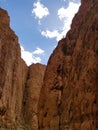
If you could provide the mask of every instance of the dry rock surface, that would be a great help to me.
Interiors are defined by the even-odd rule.
[[[45,65],[37,64],[32,64],[29,68],[21,58],[20,46],[18,42],[18,38],[14,32],[10,27],[10,19],[7,12],[0,8],[0,130],[98,130],[98,0],[81,0],[81,5],[78,12],[75,16],[72,22],[71,28],[65,37],[59,41],[58,45],[51,55],[49,59],[47,67]]]
[[[38,103],[40,94],[40,90],[42,85],[44,75],[45,67],[46,69],[45,65],[42,65],[38,63],[39,64],[33,64],[29,67],[28,74],[26,89],[24,97],[24,116],[25,122],[30,130],[38,130],[38,110],[37,112],[38,108]]]
[[[10,28],[9,26],[10,24],[10,20],[8,15],[6,11],[1,9],[0,10],[0,127],[6,129],[8,128],[10,130],[15,128],[16,126],[16,122],[18,122],[20,120],[22,108],[22,104],[24,88],[24,84],[26,79],[27,71],[27,67],[23,60],[21,58],[20,47],[18,43],[18,38],[15,34]]]
[[[46,70],[39,100],[38,114],[39,116],[39,130],[98,130],[98,1],[96,0],[82,0],[81,5],[78,12],[75,16],[72,22],[71,29],[68,33],[67,32],[66,38],[61,39],[58,44],[58,45],[50,57]]]
[[[10,19],[7,12],[4,10],[0,8],[0,130],[37,130],[38,126],[37,111],[37,105],[38,103],[40,90],[42,82],[45,69],[45,66],[40,64],[30,65],[32,66],[28,67],[27,66],[23,60],[21,58],[20,46],[18,42],[18,38],[10,27]],[[31,124],[34,120],[34,122],[31,126]],[[35,126],[35,129],[32,128]],[[27,126],[30,125],[29,127]]]

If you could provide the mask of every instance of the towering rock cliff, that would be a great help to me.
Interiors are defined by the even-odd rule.
[[[15,34],[10,27],[10,20],[8,15],[5,10],[0,9],[0,129],[3,130],[65,130],[98,130],[98,0],[82,0],[81,5],[79,11],[74,18],[71,26],[71,30],[67,33],[66,38],[61,39],[58,44],[58,45],[50,57],[46,70],[44,65],[36,64],[37,65],[32,64],[29,68],[21,58],[20,47],[18,43],[18,38]],[[45,70],[45,76],[43,75]],[[42,81],[44,76],[44,82]],[[38,111],[36,110],[38,105]],[[39,92],[41,88],[41,93]]]
[[[98,1],[96,0],[81,0],[81,4],[80,8],[78,12],[75,16],[72,22],[71,29],[67,34],[65,38],[59,41],[58,45],[51,56],[50,57],[46,70],[43,85],[41,91],[39,103],[39,130],[94,130],[98,130]]]
[[[24,114],[25,124],[27,124],[27,127],[31,130],[38,130],[38,110],[37,112],[38,108],[38,103],[39,99],[40,91],[42,85],[43,77],[44,77],[45,65],[37,64],[32,64],[29,68],[28,74],[28,78],[25,92],[24,99]]]
[[[45,66],[40,64],[32,65],[29,67],[27,67],[27,66],[23,60],[22,61],[21,56],[20,47],[18,43],[18,38],[15,34],[10,27],[10,20],[8,15],[6,11],[0,8],[0,130],[37,130],[38,127],[37,116],[36,114],[35,117],[31,117],[33,116],[34,112],[37,113],[37,107],[39,95],[40,90],[42,82],[45,69]],[[32,125],[30,124],[33,119],[34,121]],[[33,129],[34,124],[36,127],[36,129]]]
[[[15,126],[15,122],[20,120],[21,119],[17,119],[21,117],[22,105],[23,96],[24,88],[25,80],[26,82],[27,67],[23,60],[21,58],[20,47],[18,43],[18,39],[14,32],[10,29],[10,22],[9,17],[6,11],[0,9],[0,126],[6,128],[12,129],[12,126]]]

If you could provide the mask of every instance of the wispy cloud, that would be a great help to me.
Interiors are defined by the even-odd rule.
[[[57,42],[59,40],[66,35],[66,34],[70,28],[71,23],[73,18],[75,14],[78,10],[80,5],[80,3],[76,3],[70,2],[68,8],[66,8],[62,7],[58,9],[57,15],[59,19],[59,23],[61,20],[62,24],[63,22],[62,29],[59,30],[55,29],[52,31],[46,29],[46,30],[41,31],[41,35],[45,36],[47,38],[56,38]]]
[[[41,35],[46,37],[47,38],[56,38],[57,42],[58,41],[62,38],[65,37],[66,32],[65,31],[55,30],[51,31],[49,30],[45,30],[47,31],[43,31],[42,30]]]
[[[33,63],[41,63],[41,59],[40,55],[43,54],[44,54],[44,50],[40,49],[41,48],[36,48],[36,50],[32,52],[26,51],[23,47],[22,45],[21,47],[21,56],[27,64],[27,65],[31,65]]]
[[[63,7],[61,7],[58,11],[58,16],[60,20],[64,23],[63,26],[63,30],[61,31],[65,32],[65,35],[70,28],[71,23],[73,18],[75,14],[78,10],[80,5],[80,3],[76,3],[70,2],[68,8],[66,9]]]
[[[48,14],[49,16],[49,11],[47,7],[46,7],[39,1],[38,1],[34,3],[33,6],[32,14],[34,14],[36,19],[37,17],[39,20],[42,19],[42,18],[47,16]]]
[[[43,52],[45,51],[40,48],[38,46],[35,51],[34,50],[32,54],[36,54],[37,55],[45,53]]]
[[[54,31],[45,30],[47,31],[42,31],[41,34],[42,35],[46,37],[47,38],[55,38],[59,35],[58,30],[52,30]]]
[[[71,21],[75,14],[78,10],[80,3],[79,4],[71,2],[70,1],[68,8],[61,7],[58,11],[58,16],[60,20],[66,21],[67,24],[67,21],[70,25],[71,23]]]
[[[80,0],[72,0],[70,1],[78,3]],[[65,0],[60,0],[65,2],[67,1]]]

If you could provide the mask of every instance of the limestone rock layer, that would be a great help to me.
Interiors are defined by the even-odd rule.
[[[58,44],[58,45],[50,57],[46,70],[40,96],[39,103],[38,112],[39,110],[39,130],[98,130],[98,1],[96,0],[82,0],[81,5],[78,12],[75,16],[72,22],[71,29],[68,33],[67,32],[66,38],[61,39]]]

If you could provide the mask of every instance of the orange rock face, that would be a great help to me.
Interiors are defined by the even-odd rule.
[[[60,40],[57,47],[54,51],[52,55],[51,55],[46,69],[45,76],[43,84],[41,91],[38,110],[39,112],[39,130],[94,130],[98,130],[98,1],[96,0],[82,0],[81,2],[82,4],[78,12],[75,16],[72,23],[71,28],[71,29],[67,34],[66,38]]]
[[[24,111],[25,124],[27,124],[28,128],[31,130],[38,130],[38,110],[37,112],[38,108],[38,103],[40,94],[40,90],[41,88],[44,75],[44,72],[46,67],[45,65],[37,64],[33,64],[29,67],[28,74],[27,83],[25,91],[24,102],[24,107],[23,105]]]
[[[23,95],[24,89],[24,85],[26,78],[27,71],[27,67],[23,60],[21,59],[20,48],[19,44],[18,43],[18,38],[10,28],[9,26],[10,20],[9,22],[9,17],[6,11],[0,9],[0,126],[7,129],[7,128],[12,129],[13,129],[13,125],[20,120],[22,108]]]
[[[3,130],[65,130],[98,130],[98,0],[81,0],[82,5],[80,7],[79,11],[74,18],[71,26],[71,30],[67,33],[66,37],[59,41],[58,45],[50,57],[47,67],[43,65],[37,64],[33,64],[29,68],[21,58],[20,47],[18,43],[18,38],[15,34],[11,29],[9,25],[10,21],[9,17],[6,11],[0,8],[0,129]],[[44,82],[42,81],[44,76]],[[43,75],[45,71],[45,76]]]
[[[38,121],[37,116],[38,118],[37,109],[37,105],[38,103],[40,90],[44,74],[45,68],[45,66],[40,64],[32,65],[29,67],[27,67],[27,66],[23,60],[22,61],[21,56],[20,47],[18,43],[18,38],[15,34],[11,29],[9,25],[10,24],[10,20],[8,15],[6,11],[0,8],[0,130],[30,130],[37,130],[38,128]]]

